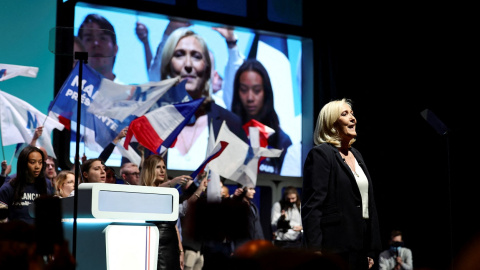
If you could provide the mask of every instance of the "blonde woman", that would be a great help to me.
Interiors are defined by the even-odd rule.
[[[75,175],[73,171],[65,170],[59,173],[55,179],[55,195],[57,195],[62,198],[69,197],[73,191],[75,187]]]
[[[304,166],[302,198],[301,205],[302,223],[304,231],[303,242],[306,247],[324,254],[334,254],[342,258],[349,265],[349,269],[368,269],[372,267],[374,262],[372,258],[376,258],[381,248],[378,219],[371,179],[364,160],[359,151],[352,147],[357,135],[356,129],[357,120],[353,113],[351,101],[343,99],[329,102],[321,109],[314,134],[314,141],[316,146],[311,149],[307,156]]]
[[[184,251],[178,229],[176,225],[177,221],[152,221],[157,227],[159,231],[159,241],[158,256],[157,269],[183,269],[184,259]],[[170,180],[168,178],[166,166],[164,159],[159,155],[149,155],[144,161],[140,176],[142,185],[146,186],[163,187],[174,187],[178,184],[183,185],[187,183],[187,181],[191,180],[191,177],[186,175],[179,176]]]

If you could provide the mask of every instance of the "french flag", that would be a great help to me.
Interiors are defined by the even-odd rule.
[[[139,143],[152,152],[156,154],[162,153],[174,143],[179,133],[192,117],[196,111],[203,102],[205,98],[201,98],[192,101],[170,105],[166,105],[152,111],[142,116],[137,118],[130,123],[124,144],[125,149],[127,150],[133,135]]]
[[[225,149],[228,145],[228,142],[224,141],[220,141],[205,160],[190,176],[191,176],[194,180],[197,175],[202,173],[209,162],[221,155],[221,154]]]
[[[271,135],[275,133],[275,132],[276,131],[269,127],[254,119],[251,119],[251,120],[244,124],[242,127],[249,137],[249,133],[250,127],[255,127],[259,129],[260,137],[259,136],[260,143],[259,147],[267,147],[268,145],[268,139]]]

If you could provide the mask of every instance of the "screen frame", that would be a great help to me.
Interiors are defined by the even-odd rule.
[[[140,12],[155,13],[166,16],[171,19],[183,19],[188,18],[193,23],[198,20],[201,24],[209,23],[213,25],[232,26],[239,28],[251,29],[261,34],[276,35],[301,39],[302,43],[302,90],[301,99],[302,105],[301,168],[308,152],[313,147],[313,129],[314,117],[313,113],[314,107],[314,73],[313,40],[313,34],[309,34],[303,27],[268,21],[267,16],[252,15],[252,6],[249,0],[248,16],[244,17],[201,10],[192,4],[183,6],[179,3],[172,5],[144,1],[140,3],[120,3],[113,1],[82,1],[72,0],[63,2],[59,1],[57,15],[57,27],[73,27],[75,7],[79,2],[95,6],[107,6],[113,8],[134,9]],[[69,147],[70,134],[64,131],[60,132],[54,131],[54,148],[58,154],[60,168],[72,168],[71,161],[64,154]],[[55,96],[59,90],[62,83],[68,75],[69,71],[61,67],[72,63],[72,57],[56,56],[55,71]],[[267,182],[271,183],[288,182],[295,186],[301,185],[302,176],[297,177],[258,173],[257,185]],[[169,170],[169,174],[173,176],[192,173],[191,171]],[[161,12],[152,12],[152,10],[161,10]],[[256,16],[257,22],[251,19]]]

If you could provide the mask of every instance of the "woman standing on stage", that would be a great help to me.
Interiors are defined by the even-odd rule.
[[[315,148],[311,149],[305,161],[302,197],[302,220],[304,232],[303,242],[306,247],[324,254],[333,254],[338,256],[346,262],[350,269],[370,269],[373,265],[373,261],[381,247],[378,219],[370,176],[362,156],[359,151],[352,147],[357,135],[356,130],[357,120],[353,113],[351,101],[343,99],[329,102],[322,109],[318,117],[314,135]]]

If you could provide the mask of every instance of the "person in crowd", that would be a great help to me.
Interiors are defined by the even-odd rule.
[[[55,195],[59,196],[59,197],[63,198],[71,196],[72,192],[74,191],[75,185],[75,174],[73,171],[67,170],[62,170],[57,176],[55,182]]]
[[[84,162],[82,163],[81,168],[81,174],[83,178],[83,182],[86,183],[105,183],[106,179],[106,168],[102,159],[98,158],[93,158],[95,159],[88,159]]]
[[[138,165],[135,164],[130,162],[127,162],[122,165],[120,169],[120,175],[123,180],[125,184],[132,185],[140,185],[140,171]]]
[[[267,71],[263,65],[256,59],[247,59],[238,69],[234,79],[233,90],[232,112],[238,115],[242,120],[242,125],[253,119],[271,128],[276,132],[268,137],[268,147],[279,149],[283,149],[281,156],[277,158],[267,158],[261,162],[259,172],[280,174],[287,150],[292,143],[290,137],[281,129],[279,119],[274,108],[274,99],[272,85]]]
[[[212,29],[216,31],[225,39],[227,46],[228,54],[228,58],[227,63],[225,67],[223,81],[221,87],[222,90],[221,93],[226,109],[232,111],[233,89],[233,84],[236,73],[239,68],[243,63],[245,58],[241,53],[238,47],[237,43],[238,39],[233,29],[232,28],[214,27]],[[213,84],[212,89],[214,93],[217,87]],[[216,83],[212,80],[212,84]]]
[[[118,49],[117,41],[115,31],[113,26],[107,19],[100,15],[96,14],[88,14],[85,18],[79,28],[78,35],[88,55],[88,64],[94,69],[108,79],[118,82],[117,76],[113,73],[113,69]]]
[[[229,129],[241,139],[247,141],[246,135],[241,126],[240,118],[236,115],[212,102],[210,95],[210,83],[211,69],[212,65],[210,60],[208,48],[203,38],[188,28],[180,28],[172,32],[172,33],[166,41],[162,52],[161,65],[161,80],[165,79],[179,77],[186,82],[185,88],[192,99],[196,99],[205,98],[205,101],[195,114],[195,122],[185,126],[178,136],[175,147],[169,149],[168,156],[168,163],[175,162],[180,167],[187,162],[194,164],[201,164],[205,155],[200,153],[206,153],[208,143],[209,126],[213,126],[213,133],[216,138],[223,122],[225,121]]]
[[[210,50],[209,49],[209,54],[210,60],[212,64],[211,74],[210,78],[211,82],[211,92],[210,94],[214,102],[218,105],[224,108],[226,108],[226,106],[223,99],[223,79],[218,72],[215,67],[215,60],[214,53]]]
[[[124,127],[110,143],[105,147],[101,153],[100,152],[99,158],[103,160],[103,162],[107,162],[108,158],[110,157],[114,150],[117,144],[118,143],[119,143],[121,139],[125,137],[128,131],[128,126],[126,127]],[[123,161],[126,158],[122,157],[122,164],[126,162],[128,162],[128,160]]]
[[[234,245],[236,248],[244,244],[245,242],[253,240],[265,240],[262,227],[260,221],[260,214],[258,208],[253,201],[256,192],[255,187],[251,186],[243,186],[245,187],[240,187],[236,189],[233,195],[233,199],[240,200],[249,207],[249,212],[247,218],[248,219],[247,236],[245,239],[238,239]]]
[[[413,262],[412,251],[408,248],[404,247],[404,243],[402,237],[402,232],[398,230],[393,230],[390,236],[389,249],[385,250],[379,254],[379,270],[409,270],[413,269]]]
[[[304,247],[325,254],[331,254],[340,257],[349,265],[350,269],[369,269],[375,263],[373,260],[381,249],[381,243],[379,233],[379,225],[371,178],[363,158],[359,151],[352,147],[357,135],[356,128],[357,120],[353,113],[351,100],[345,99],[331,101],[322,108],[318,116],[314,133],[314,141],[316,145],[309,152],[304,164],[302,197],[301,204],[302,223],[304,231],[303,238]]]
[[[11,165],[7,165],[6,161],[5,161],[3,162],[2,163],[2,172],[0,176],[0,187],[3,183],[7,182],[13,178],[15,178],[16,174],[15,173],[11,175],[10,176],[11,169]],[[32,137],[32,139],[28,145],[35,147],[36,147],[37,141],[43,133],[43,126],[40,126],[36,127]],[[43,153],[45,158],[49,158],[47,151],[44,147],[40,146],[38,146],[38,150],[39,148]],[[50,184],[49,184],[52,188],[53,191],[54,184],[53,186],[52,178],[48,177],[46,172],[44,172],[45,177]],[[52,168],[55,170],[55,174],[56,172],[56,168],[54,167]],[[23,150],[23,148],[19,148],[21,149],[17,151],[19,151]],[[54,173],[49,171],[50,175]]]
[[[105,167],[106,174],[105,183],[116,184],[117,182],[116,174],[113,168],[106,166]]]
[[[12,178],[9,182],[4,184],[0,189],[0,208],[8,208],[8,220],[21,220],[30,224],[34,224],[34,218],[29,213],[29,207],[34,201],[38,197],[42,195],[54,195],[54,189],[51,185],[51,182],[46,179],[44,174],[45,170],[45,161],[46,157],[43,151],[36,147],[28,145],[20,153],[17,162],[17,171],[16,176]]]
[[[157,221],[152,221],[157,227],[159,231],[159,241],[158,256],[157,269],[178,269],[183,268],[184,258],[184,252],[179,233],[178,228],[176,225],[177,221],[167,221],[163,222]],[[174,187],[178,184],[182,185],[186,184],[188,180],[191,180],[191,177],[186,175],[182,175],[169,180],[168,178],[166,166],[164,159],[159,155],[154,154],[145,158],[140,177],[142,185],[146,186],[163,187]]]
[[[230,192],[227,186],[223,185],[222,184],[221,191],[221,198],[226,198],[230,197]]]
[[[273,237],[275,246],[287,248],[301,248],[302,229],[303,230],[300,211],[301,207],[299,195],[296,187],[289,186],[284,189],[283,195],[280,201],[274,203],[271,214],[271,224],[274,235]]]
[[[184,270],[191,270],[202,269],[204,265],[204,258],[202,250],[202,243],[201,239],[190,231],[191,226],[185,225],[187,215],[189,215],[188,210],[196,204],[199,199],[205,200],[207,185],[208,187],[208,180],[205,172],[197,177],[199,178],[195,180],[189,180],[182,188],[182,197],[183,201],[180,205],[179,221],[178,222],[181,233],[182,244],[184,251]],[[194,226],[196,224],[189,224]]]
[[[47,156],[46,161],[45,175],[47,179],[48,179],[52,182],[52,186],[55,186],[55,179],[57,175],[57,163],[55,158],[51,156]]]

